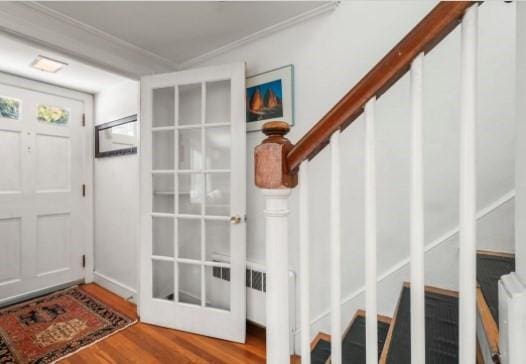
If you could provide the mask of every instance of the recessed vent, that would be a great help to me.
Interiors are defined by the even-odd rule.
[[[250,269],[246,269],[246,287],[254,289],[262,292],[266,292],[266,273],[259,271]],[[218,267],[213,267],[212,273],[213,277],[227,281],[230,281],[230,268]]]

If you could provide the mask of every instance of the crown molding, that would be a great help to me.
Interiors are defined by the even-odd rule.
[[[169,59],[149,51],[103,31],[73,18],[48,7],[42,3],[32,1],[30,2],[24,2],[25,5],[51,17],[69,24],[79,29],[92,34],[106,41],[114,44],[117,46],[129,49],[131,51],[140,53],[146,57],[150,57],[170,68],[177,67],[177,64]]]
[[[174,71],[178,68],[175,63],[161,57],[94,28],[86,25],[54,11],[42,5],[30,2],[0,2],[0,30],[29,42],[39,45],[95,66],[103,68],[128,77],[137,78],[143,75]]]
[[[183,62],[177,63],[121,39],[45,6],[45,3],[32,2],[0,2],[0,30],[26,41],[52,50],[104,69],[129,77],[137,79],[144,75],[169,72],[187,68],[210,59],[244,45],[300,23],[332,11],[339,5],[340,1],[332,1],[256,32],[220,47]]]
[[[293,26],[297,24],[325,14],[333,11],[340,3],[340,1],[332,1],[320,6],[285,20],[244,37],[198,56],[178,64],[178,69],[186,69],[196,64],[204,62],[217,56],[228,52],[246,44],[265,37],[277,32]]]

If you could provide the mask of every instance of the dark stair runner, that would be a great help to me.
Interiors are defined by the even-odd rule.
[[[479,253],[477,256],[477,279],[485,300],[496,323],[498,323],[498,282],[501,277],[515,270],[515,258],[503,256],[484,254]]]
[[[426,309],[426,363],[431,364],[458,364],[458,298],[452,296],[426,291],[425,295]],[[410,289],[404,286],[401,296],[398,311],[396,315],[396,320],[387,356],[387,363],[395,364],[410,363],[411,349],[410,322]]]
[[[352,364],[366,363],[365,344],[365,316],[357,315],[350,328],[343,339],[342,350],[343,363],[354,363]],[[330,356],[330,342],[324,340],[320,340],[312,351],[311,356],[311,364],[324,364]],[[389,324],[379,321],[378,324],[378,350],[379,356],[382,351],[389,327]]]

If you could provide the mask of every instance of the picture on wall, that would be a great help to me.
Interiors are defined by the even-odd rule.
[[[256,131],[261,130],[264,123],[271,121],[284,121],[292,125],[294,124],[293,116],[293,66],[289,65],[247,78],[246,101],[246,106],[247,114],[246,118],[247,126],[247,131]]]

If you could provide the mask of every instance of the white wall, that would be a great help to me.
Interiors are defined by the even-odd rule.
[[[436,4],[418,1],[374,2],[342,2],[333,13],[309,21],[230,51],[200,65],[210,65],[246,60],[248,74],[254,74],[288,64],[295,64],[295,124],[289,136],[294,143],[413,26]],[[514,151],[515,5],[501,2],[485,2],[480,9],[480,24],[478,152],[478,189],[477,200],[479,211],[489,206],[488,214],[479,221],[479,248],[513,252],[513,225]],[[457,288],[458,257],[456,227],[458,223],[458,209],[460,45],[460,28],[456,30],[425,59],[425,142],[426,244],[436,244],[426,255],[426,283],[453,289]],[[379,311],[391,316],[403,281],[408,279],[408,266],[405,260],[408,256],[409,234],[409,79],[407,75],[377,102],[378,237],[378,273],[394,272],[379,285]],[[345,131],[342,137],[343,167],[343,248],[342,252],[343,296],[348,298],[344,311],[344,328],[357,308],[363,308],[361,291],[364,281],[363,247],[364,211],[363,121],[361,117]],[[329,214],[328,198],[329,152],[325,149],[312,163],[310,170],[311,202],[315,212],[311,225],[311,301],[312,335],[321,330],[328,330],[327,310],[329,302],[328,218]],[[249,133],[247,145],[249,158],[248,175],[248,260],[264,264],[263,205],[261,193],[254,187],[252,154],[254,148],[262,139],[262,133]],[[290,230],[290,266],[296,271],[298,267],[297,192],[292,195],[292,208]]]
[[[137,155],[127,155],[114,157],[95,159],[94,177],[95,181],[95,281],[109,289],[126,298],[136,294],[138,273],[137,254],[139,210],[139,163]],[[95,124],[100,124],[138,113],[139,95],[139,83],[131,80],[122,82],[102,91],[95,96]]]
[[[517,197],[515,224],[516,230],[516,244],[515,242],[516,254],[517,272],[523,281],[526,282],[526,244],[524,243],[526,240],[526,3],[517,3],[517,73],[517,144],[516,177],[515,181],[516,185]]]

